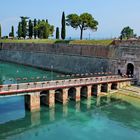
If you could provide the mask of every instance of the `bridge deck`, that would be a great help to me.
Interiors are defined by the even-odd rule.
[[[60,80],[52,81],[36,82],[24,83],[18,84],[4,85],[0,85],[0,96],[5,95],[14,95],[23,93],[27,94],[28,93],[40,91],[47,90],[63,88],[67,88],[81,86],[94,85],[98,84],[111,83],[117,82],[130,81],[134,79],[130,78],[127,78],[121,77],[117,75],[113,76],[108,76],[96,77],[78,78],[72,79]]]

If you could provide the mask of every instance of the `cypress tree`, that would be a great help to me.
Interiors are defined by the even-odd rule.
[[[66,24],[65,17],[65,13],[63,11],[62,15],[62,19],[61,24],[62,24],[61,33],[61,38],[64,40],[66,36]]]
[[[21,22],[19,22],[18,27],[18,32],[17,30],[18,38],[20,38],[22,37],[22,29]]]
[[[37,21],[38,20],[34,19],[34,29],[33,27],[34,31],[34,36],[35,40],[37,36],[37,30],[35,28],[37,25]]]
[[[14,37],[14,26],[12,26],[11,33],[12,33],[12,37]]]
[[[48,23],[48,19],[46,19],[46,23]]]
[[[29,20],[29,38],[31,39],[33,35],[33,25],[31,20]]]
[[[22,31],[22,36],[25,40],[27,33],[27,23],[26,19],[28,19],[28,17],[21,17],[21,21]]]
[[[1,23],[0,25],[0,39],[1,37]]]
[[[40,34],[41,34],[39,29],[37,32],[38,39],[39,37],[40,39]],[[40,20],[38,20],[38,26],[40,24]]]
[[[56,30],[56,39],[59,39],[59,27],[57,27]]]

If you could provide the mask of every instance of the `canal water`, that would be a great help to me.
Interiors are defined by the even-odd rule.
[[[61,104],[57,103],[54,109],[50,109],[45,106],[41,106],[41,110],[38,112],[30,113],[29,111],[25,111],[24,104],[24,96],[18,96],[16,97],[0,98],[0,140],[48,140],[94,140],[140,140],[140,106],[134,106],[127,102],[121,100],[111,99],[109,100],[105,97],[100,100],[94,97],[88,100],[83,98],[80,103],[75,103],[74,101],[70,101],[66,106],[62,106]],[[51,77],[51,72],[44,71],[32,68],[22,66],[14,64],[4,63],[0,63],[0,76],[1,82],[6,84],[17,81],[13,79],[28,77],[29,80],[32,77],[39,77],[44,76]],[[57,77],[58,73],[53,73],[53,78]]]
[[[70,77],[72,77],[74,76],[66,75],[59,73],[53,72],[53,68],[51,71],[47,71],[26,66],[16,64],[5,62],[0,61],[0,84],[5,84],[22,83],[29,82],[46,81],[53,80],[66,79]]]

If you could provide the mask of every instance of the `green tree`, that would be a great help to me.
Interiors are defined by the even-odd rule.
[[[57,27],[56,30],[56,39],[59,39],[59,27]]]
[[[18,38],[20,38],[22,37],[22,29],[21,22],[19,22],[18,27],[18,32],[17,30]]]
[[[12,37],[14,37],[14,26],[12,26],[11,33],[12,33]]]
[[[35,28],[35,30],[37,30],[37,37],[40,38],[40,30],[38,30],[38,28],[37,28],[41,21],[39,19],[37,25]]]
[[[54,26],[53,26],[48,23],[45,22],[47,21],[40,21],[39,23],[35,28],[39,33],[39,38],[44,39],[46,39],[53,34],[54,30]]]
[[[1,30],[1,23],[0,26],[0,39],[1,37],[1,33],[2,35]]]
[[[37,24],[37,20],[35,18],[34,20],[34,29],[33,27],[34,31],[33,30],[34,34],[34,38],[36,39],[37,35],[37,30],[35,28]]]
[[[13,37],[14,39],[14,26],[11,27],[11,32],[9,33],[9,37]]]
[[[125,27],[122,29],[120,39],[127,39],[131,38],[135,36],[134,31],[135,30],[131,29],[128,25],[127,27]]]
[[[25,40],[27,33],[27,21],[28,17],[21,17],[21,22],[22,32],[22,36]]]
[[[65,13],[63,11],[62,15],[62,19],[61,24],[62,24],[61,33],[61,38],[64,39],[65,39],[66,35],[66,24],[65,17]]]
[[[28,29],[29,35],[30,40],[31,39],[33,35],[33,25],[32,20],[29,20],[29,31]]]
[[[94,19],[92,15],[88,13],[84,13],[79,16],[76,14],[71,14],[67,16],[66,21],[66,25],[69,26],[70,26],[76,29],[80,28],[80,38],[82,41],[83,35],[83,31],[89,29],[94,30],[92,31],[96,31],[97,29],[98,22]]]

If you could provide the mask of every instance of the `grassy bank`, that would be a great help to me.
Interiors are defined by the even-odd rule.
[[[12,39],[0,39],[0,42],[5,43],[41,43],[54,44],[61,43],[72,44],[87,45],[102,45],[106,46],[112,43],[113,40],[57,40],[43,39],[28,39],[24,40]]]

